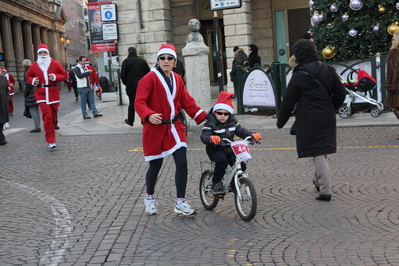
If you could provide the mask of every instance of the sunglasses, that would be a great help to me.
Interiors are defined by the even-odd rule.
[[[230,114],[231,113],[220,112],[216,112],[216,114],[222,116],[222,115],[225,116],[229,116]]]
[[[161,56],[158,58],[162,61],[163,61],[167,59],[169,60],[167,61],[171,61],[175,59],[174,58],[173,56],[164,57],[166,56]]]

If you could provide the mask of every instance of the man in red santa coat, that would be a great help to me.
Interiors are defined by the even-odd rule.
[[[157,178],[165,156],[173,155],[176,167],[175,177],[175,181],[177,193],[177,198],[174,210],[177,213],[185,215],[191,215],[196,213],[185,200],[185,196],[188,172],[186,155],[187,143],[186,133],[184,124],[177,118],[182,108],[199,125],[206,117],[207,113],[198,106],[195,100],[188,92],[180,75],[176,74],[172,70],[176,65],[177,56],[175,46],[163,44],[160,48],[157,54],[157,61],[158,67],[153,69],[139,81],[135,101],[135,108],[143,123],[143,131],[142,138],[145,161],[149,161],[149,168],[146,174],[146,188],[147,194],[144,200],[146,206],[145,212],[150,215],[156,214],[157,211],[154,193]]]
[[[8,109],[9,107],[9,115],[13,115],[14,108],[12,99],[12,95],[14,95],[14,88],[13,88],[15,84],[15,80],[11,74],[9,73],[5,67],[4,66],[1,70],[2,74],[7,78],[9,91],[9,96],[10,94]]]
[[[38,48],[37,52],[38,56],[38,60],[33,63],[26,74],[26,78],[27,82],[37,87],[34,92],[37,103],[39,104],[42,115],[43,122],[45,133],[45,137],[48,144],[48,148],[52,149],[56,148],[56,143],[55,128],[57,120],[57,115],[60,99],[60,95],[57,83],[65,81],[67,79],[67,75],[60,63],[52,59],[49,54],[49,50],[47,45],[41,44]]]

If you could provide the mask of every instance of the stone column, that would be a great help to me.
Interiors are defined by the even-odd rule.
[[[49,29],[45,27],[41,27],[40,30],[41,39],[41,43],[48,45],[48,41],[49,43],[48,39]]]
[[[59,32],[56,30],[51,30],[50,28],[49,33],[49,40],[48,44],[50,51],[50,55],[53,59],[57,61],[63,66],[64,66],[64,59],[59,49],[60,45],[59,44],[60,40],[59,39]]]
[[[225,39],[227,58],[227,67],[231,68],[234,57],[233,47],[238,46],[244,49],[245,54],[249,55],[248,47],[253,41],[253,35],[251,7],[252,4],[250,0],[242,0],[242,7],[240,8],[223,10],[223,19],[225,35]],[[234,88],[233,84],[230,80],[229,74],[232,70],[227,68],[226,75],[228,79],[227,91],[234,93]]]
[[[193,96],[200,107],[206,111],[208,111],[212,105],[211,98],[211,92],[209,74],[209,67],[208,60],[209,48],[205,44],[202,36],[199,32],[201,24],[199,20],[195,19],[191,19],[188,24],[191,33],[188,34],[186,41],[186,46],[182,50],[182,56],[183,54],[186,70],[186,79],[187,83],[186,86],[191,96]],[[191,119],[190,126],[195,126],[195,122]]]
[[[34,62],[36,57],[35,56],[36,53],[33,51],[32,34],[31,28],[32,22],[28,21],[23,21],[22,26],[23,37],[24,43],[24,48],[25,58],[30,60],[33,62]]]
[[[34,51],[37,51],[38,47],[42,42],[41,43],[41,38],[40,25],[36,24],[33,24],[32,28],[33,42],[34,47]]]
[[[16,76],[19,81],[22,81],[19,85],[23,86],[18,90],[23,92],[24,88],[24,69],[22,65],[22,61],[25,59],[24,56],[24,48],[22,34],[22,23],[23,19],[19,17],[13,17],[11,21],[12,21],[13,40],[14,44],[15,53],[16,61],[16,70],[17,76]]]
[[[15,58],[14,48],[12,36],[10,20],[11,16],[11,14],[7,13],[2,13],[0,22],[1,26],[1,33],[3,44],[4,54],[5,66],[9,72],[13,75],[15,75],[16,71]]]

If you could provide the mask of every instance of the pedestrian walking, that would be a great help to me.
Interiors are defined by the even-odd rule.
[[[12,116],[14,111],[13,99],[12,99],[14,94],[15,94],[14,90],[15,80],[12,74],[8,73],[7,69],[4,67],[2,68],[1,69],[2,75],[4,75],[8,81],[8,85],[9,93],[10,97],[9,98],[8,109],[9,107],[9,115]]]
[[[8,143],[7,142],[3,133],[3,129],[4,125],[5,124],[9,122],[9,108],[8,110],[9,104],[9,98],[10,96],[6,77],[4,75],[0,75],[0,145],[4,145]]]
[[[250,45],[249,46],[249,52],[248,61],[244,64],[252,68],[256,65],[254,64],[261,64],[261,59],[259,55],[258,54],[258,47],[256,45],[252,44]]]
[[[155,187],[160,169],[163,162],[163,158],[169,155],[173,155],[176,167],[175,176],[175,180],[177,195],[174,211],[184,215],[190,215],[195,214],[195,210],[189,205],[185,198],[188,171],[186,154],[187,144],[187,140],[185,128],[178,115],[182,108],[199,125],[206,117],[207,113],[196,104],[195,100],[188,92],[180,75],[176,74],[172,70],[176,65],[177,56],[175,46],[171,45],[163,44],[160,48],[157,54],[157,59],[158,67],[153,69],[138,82],[137,92],[135,103],[136,111],[140,117],[143,124],[143,129],[142,138],[145,161],[149,161],[149,168],[146,174],[146,190],[147,194],[144,201],[146,207],[145,212],[150,215],[157,213],[155,195]]]
[[[85,65],[86,60],[86,56],[80,56],[78,62],[78,63],[75,67],[75,76],[76,76],[78,92],[80,97],[81,104],[81,108],[83,119],[92,119],[87,113],[86,103],[88,100],[94,118],[103,116],[103,114],[98,112],[94,101],[94,97],[91,89],[89,76],[93,71],[93,69],[87,69]]]
[[[319,60],[317,50],[314,42],[307,40],[300,40],[293,46],[292,51],[296,58],[297,64],[294,69],[292,77],[287,87],[281,106],[277,121],[277,127],[282,128],[286,123],[290,117],[296,103],[296,112],[295,129],[298,158],[313,157],[316,172],[313,183],[320,194],[316,199],[319,200],[330,201],[331,197],[331,175],[328,164],[327,159],[328,154],[336,153],[337,146],[336,133],[336,110],[341,106],[345,99],[346,91],[337,74],[334,68]]]
[[[26,75],[32,63],[29,59],[25,59],[22,63],[23,67],[25,68],[24,73],[25,90],[24,94],[25,104],[25,108],[28,108],[31,116],[34,123],[34,129],[31,130],[30,133],[34,133],[41,132],[40,123],[40,111],[39,106],[34,95],[34,92],[35,86],[27,82]]]
[[[384,105],[388,107],[396,116],[399,121],[399,33],[398,31],[393,34],[392,40],[392,44],[387,56],[387,76],[385,89],[387,94]]]
[[[26,74],[26,78],[27,82],[35,86],[34,97],[39,105],[42,116],[45,133],[45,138],[48,144],[48,148],[52,149],[56,148],[56,138],[55,129],[57,122],[57,116],[60,100],[60,93],[57,85],[59,82],[63,82],[67,79],[67,75],[64,69],[59,62],[51,58],[48,46],[44,44],[39,45],[37,52],[38,56],[37,61],[32,64]]]
[[[128,52],[129,54],[127,58],[123,61],[122,66],[121,74],[120,75],[123,83],[126,87],[126,92],[129,99],[128,114],[127,120],[125,118],[125,123],[130,126],[134,126],[135,116],[135,107],[134,103],[136,95],[137,86],[140,79],[146,75],[150,70],[148,63],[137,55],[137,51],[135,47],[129,47]]]

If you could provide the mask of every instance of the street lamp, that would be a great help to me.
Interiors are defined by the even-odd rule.
[[[66,36],[65,41],[66,47],[70,47],[69,46],[71,42],[71,39],[67,37]]]

